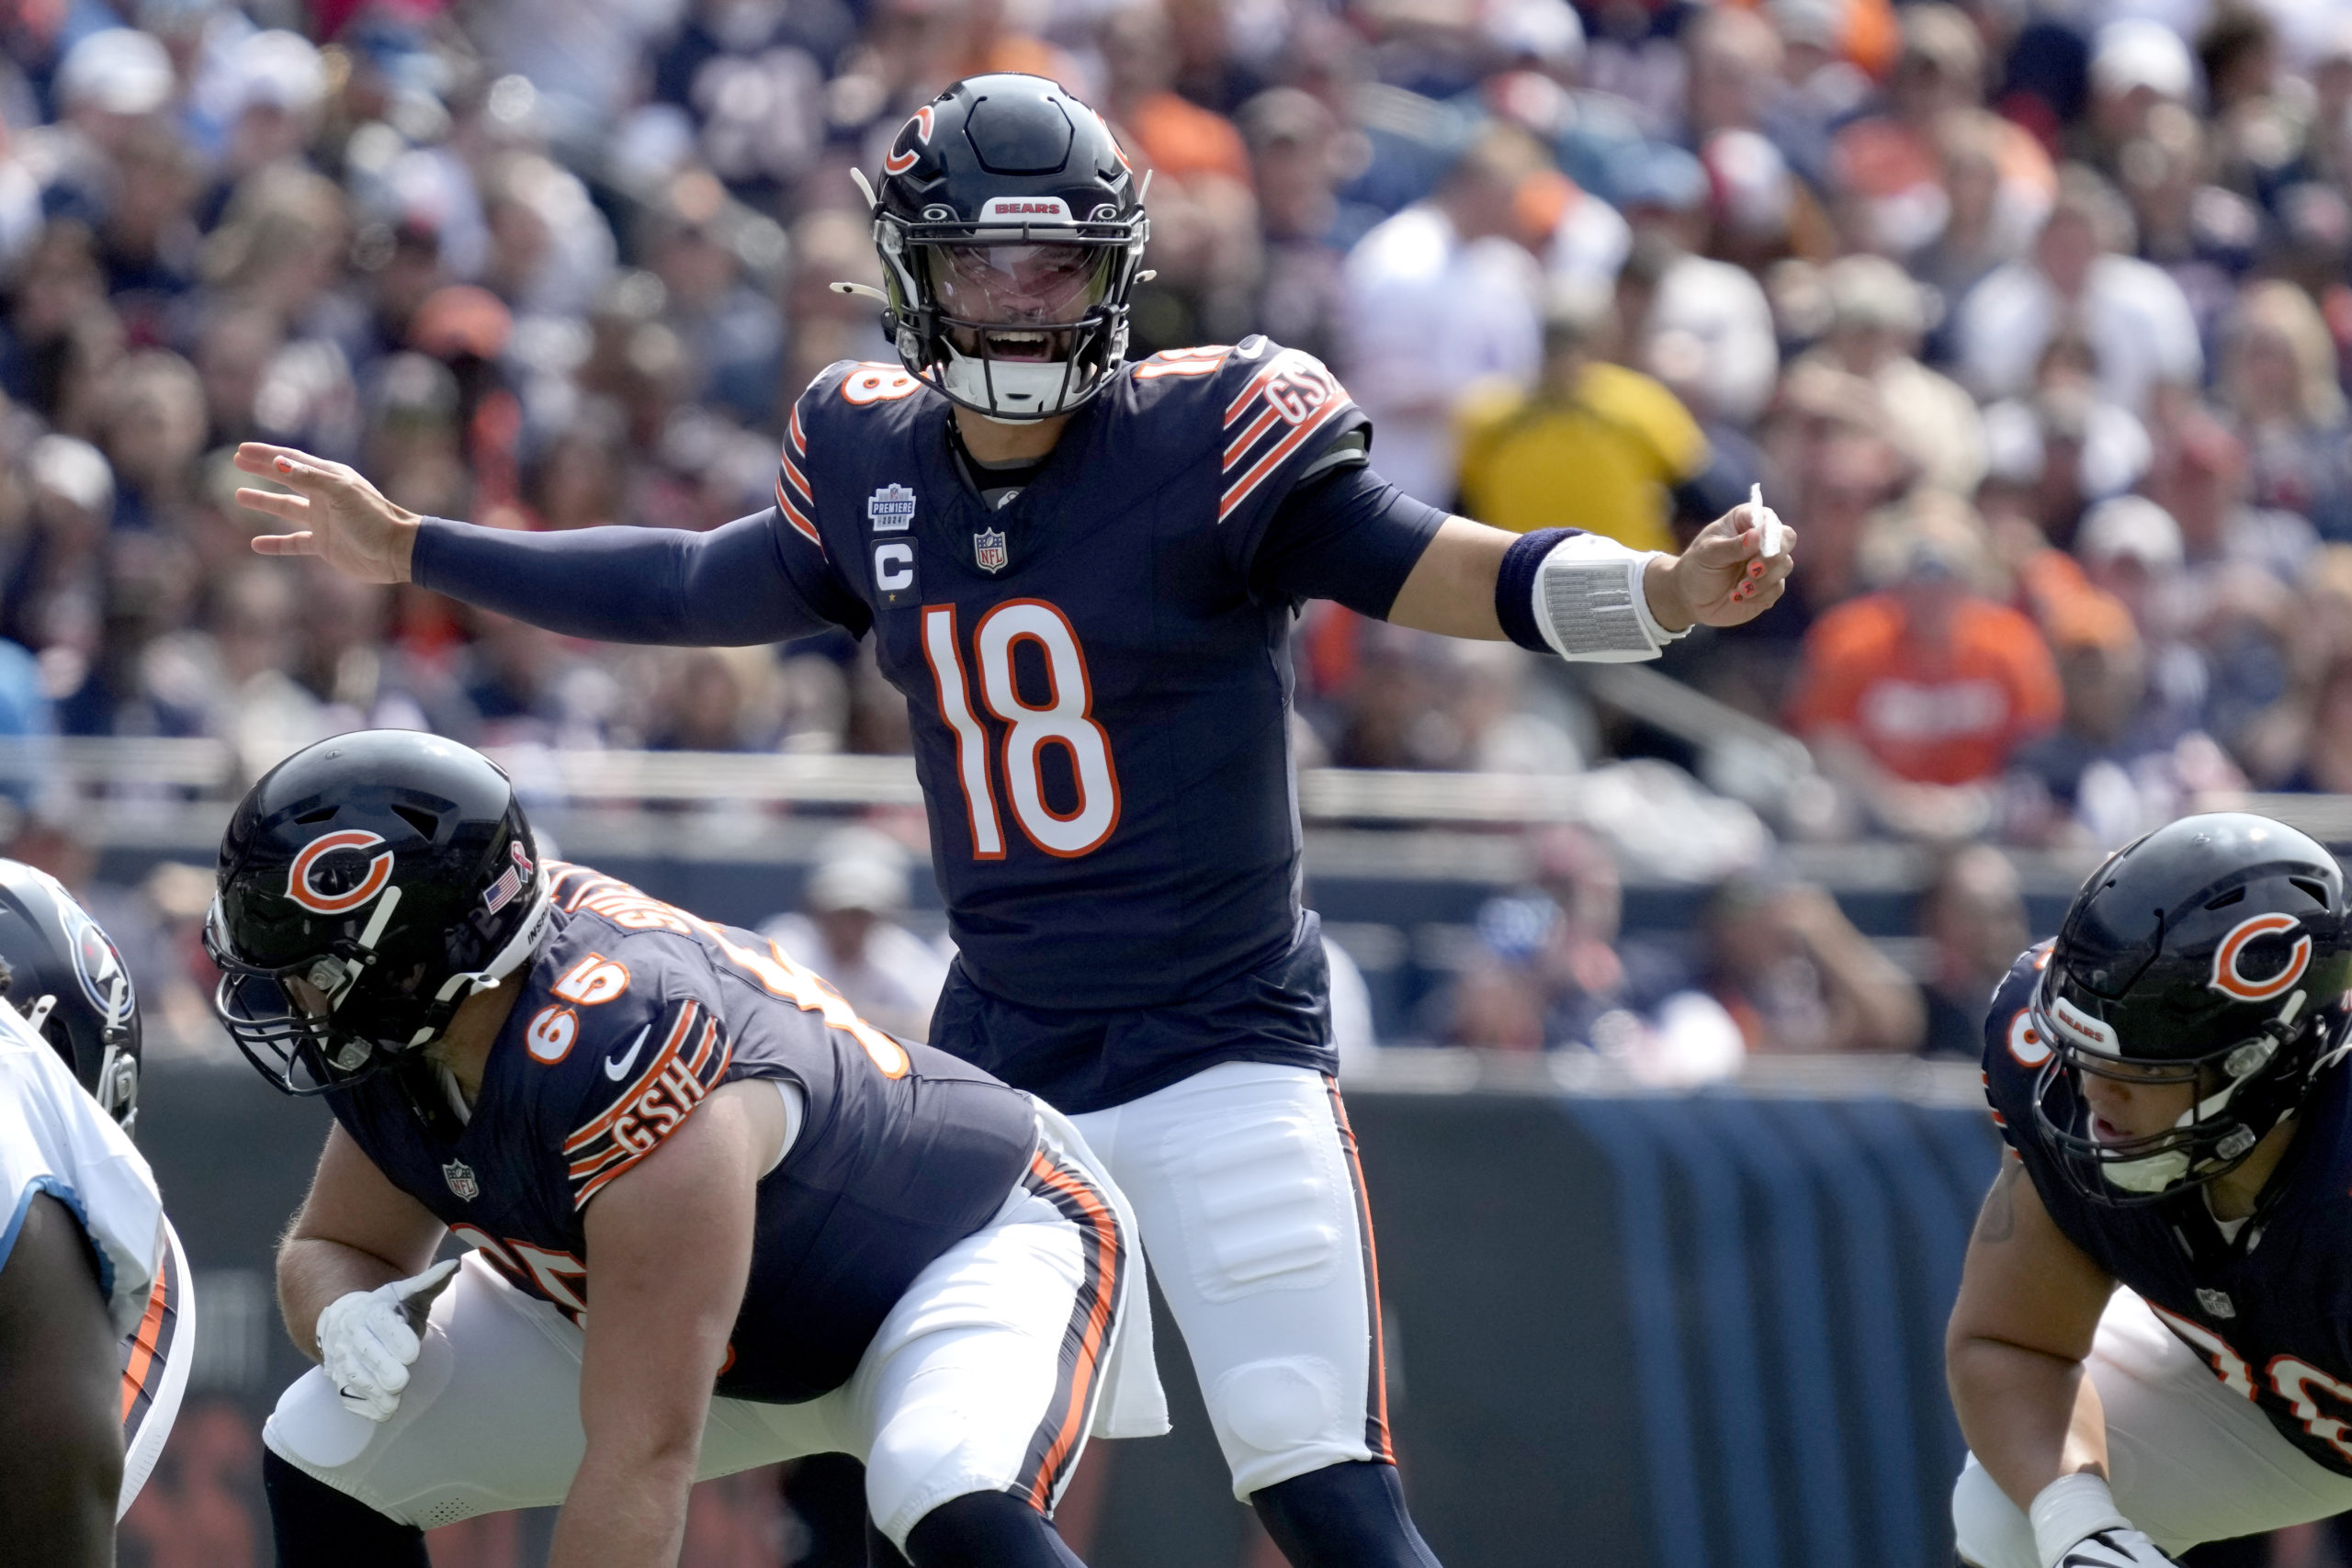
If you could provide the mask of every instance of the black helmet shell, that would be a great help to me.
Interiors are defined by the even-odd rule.
[[[226,1025],[268,1077],[291,1092],[296,1062],[311,1068],[312,1089],[328,1088],[435,1036],[477,985],[526,961],[548,912],[537,852],[509,778],[488,759],[458,743],[420,732],[379,729],[337,737],[298,751],[258,780],[235,809],[222,840],[208,943],[225,975],[215,1003]],[[283,986],[293,976],[334,998],[329,1017],[307,1021]]]

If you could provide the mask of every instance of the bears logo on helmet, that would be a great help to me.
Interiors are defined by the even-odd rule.
[[[2234,927],[2215,950],[2211,987],[2241,1001],[2266,1001],[2283,995],[2303,976],[2311,961],[2312,946],[2309,934],[2299,937],[2290,949],[2286,964],[2276,975],[2258,980],[2245,974],[2241,962],[2249,945],[2265,936],[2282,935],[2301,924],[2295,917],[2277,912],[2254,916]]]
[[[379,834],[355,829],[329,833],[312,841],[298,854],[288,868],[287,896],[302,908],[322,915],[343,915],[366,904],[390,882],[395,857],[389,852],[369,858],[367,872],[357,884],[337,893],[319,885],[318,874],[326,857],[338,851],[363,851],[386,841]]]

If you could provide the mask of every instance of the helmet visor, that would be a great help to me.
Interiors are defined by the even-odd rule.
[[[924,247],[929,276],[942,314],[961,323],[975,325],[1077,325],[1107,299],[1114,250],[1109,246],[1070,243],[1011,243],[1003,244],[943,244]]]

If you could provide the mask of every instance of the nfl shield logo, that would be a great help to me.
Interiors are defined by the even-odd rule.
[[[453,1161],[442,1167],[446,1182],[453,1194],[462,1201],[471,1201],[480,1195],[481,1189],[475,1174],[463,1161]]]
[[[2199,1303],[2209,1315],[2218,1318],[2234,1318],[2233,1302],[2225,1292],[2206,1288],[2198,1288],[2195,1292]]]
[[[1002,570],[1008,563],[1007,537],[1001,531],[989,530],[978,533],[974,536],[976,564],[983,570],[993,572]]]

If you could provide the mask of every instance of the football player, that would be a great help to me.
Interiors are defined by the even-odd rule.
[[[542,861],[507,777],[477,752],[416,732],[369,731],[320,742],[272,769],[237,807],[223,840],[207,944],[223,971],[215,1009],[249,1059],[281,1090],[322,1093],[335,1118],[309,1194],[278,1252],[279,1301],[295,1342],[322,1363],[286,1392],[265,1427],[265,1473],[281,1562],[291,1568],[426,1568],[424,1529],[484,1512],[561,1503],[551,1562],[560,1568],[653,1568],[677,1562],[692,1482],[812,1452],[848,1451],[865,1461],[877,1563],[1066,1568],[1078,1562],[1047,1521],[1091,1430],[1135,1436],[1167,1425],[1146,1341],[1127,1345],[1127,1306],[1145,1300],[1124,1207],[1066,1120],[973,1066],[872,1029],[825,983],[769,942],[703,920],[585,868]],[[433,1261],[451,1235],[467,1256]]]
[[[115,1527],[153,1470],[175,1416],[192,1359],[194,1326],[185,1257],[164,1216],[153,1174],[129,1138],[137,1116],[141,1049],[139,1011],[130,980],[112,942],[59,883],[33,866],[0,861],[0,1535],[10,1561],[95,1568],[114,1562]]]
[[[1041,77],[989,74],[957,83],[902,127],[870,194],[895,364],[835,364],[792,407],[772,508],[703,535],[619,526],[531,536],[419,517],[391,504],[354,471],[283,447],[246,445],[237,463],[286,487],[239,495],[289,529],[254,541],[264,554],[312,554],[374,581],[412,581],[548,628],[608,640],[698,645],[773,643],[837,626],[874,637],[881,671],[909,698],[936,871],[960,953],[933,1021],[933,1039],[1072,1114],[1133,1201],[1234,1480],[1295,1563],[1430,1563],[1396,1487],[1385,1413],[1372,1239],[1335,1071],[1320,928],[1300,901],[1301,843],[1290,744],[1290,630],[1299,603],[1320,596],[1403,625],[1585,660],[1647,659],[1695,623],[1738,624],[1774,603],[1790,570],[1794,534],[1752,505],[1711,523],[1678,559],[1557,528],[1518,536],[1450,516],[1385,484],[1368,465],[1369,423],[1325,366],[1257,337],[1126,362],[1129,295],[1145,254],[1143,185],[1101,117]]]
[[[1985,1085],[2009,1150],[1975,1226],[1947,1340],[1948,1382],[1971,1453],[1952,1495],[1959,1557],[1977,1568],[2154,1568],[2191,1544],[2267,1530],[2352,1509],[2352,1079],[2345,1071],[2352,953],[2343,875],[2331,853],[2303,834],[2256,815],[2188,817],[2143,838],[2102,864],[2071,903],[2055,941],[2024,953],[1996,994],[1985,1032]]]

